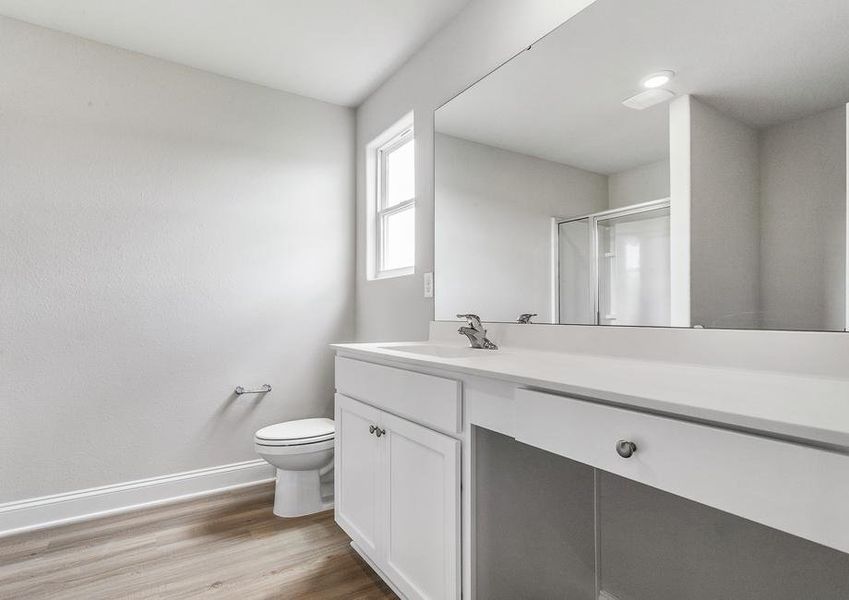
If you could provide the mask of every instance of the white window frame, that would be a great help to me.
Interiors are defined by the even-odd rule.
[[[367,181],[368,209],[367,229],[368,251],[368,260],[367,279],[372,280],[411,275],[415,273],[415,257],[413,265],[394,269],[385,269],[383,265],[384,259],[385,233],[383,224],[386,217],[408,210],[415,210],[416,196],[390,207],[385,206],[386,174],[386,157],[401,146],[415,139],[412,112],[396,123],[367,146],[367,163],[368,177]]]

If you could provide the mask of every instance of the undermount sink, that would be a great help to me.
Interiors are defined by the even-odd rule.
[[[418,344],[420,345],[382,346],[383,349],[414,354],[444,358],[465,358],[478,355],[481,353],[492,352],[489,350],[482,350],[469,347],[449,346],[444,346],[428,344]]]

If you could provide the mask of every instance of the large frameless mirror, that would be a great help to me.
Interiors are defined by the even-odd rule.
[[[849,91],[849,1],[776,2],[772,0],[642,0],[598,0],[543,39],[438,109],[435,115],[435,318],[454,319],[457,313],[477,312],[486,321],[515,321],[521,313],[537,313],[532,321],[542,323],[845,331],[847,324],[847,106]]]

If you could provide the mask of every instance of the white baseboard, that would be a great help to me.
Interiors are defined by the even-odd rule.
[[[210,494],[273,480],[275,473],[274,468],[263,460],[259,459],[151,478],[0,504],[0,537],[62,524],[66,524]]]

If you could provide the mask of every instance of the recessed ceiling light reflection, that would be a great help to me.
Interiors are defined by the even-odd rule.
[[[644,88],[649,89],[657,88],[667,84],[674,78],[675,74],[673,71],[666,70],[657,72],[648,75],[642,79],[641,84]]]

